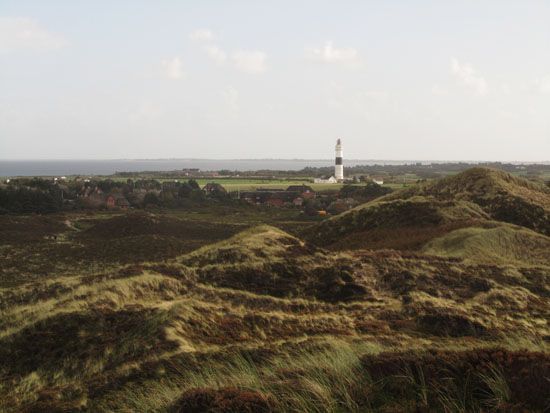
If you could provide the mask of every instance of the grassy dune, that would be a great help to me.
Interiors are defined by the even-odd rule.
[[[439,199],[465,200],[476,203],[484,209],[493,219],[523,226],[550,236],[550,188],[541,183],[537,183],[497,170],[482,168],[473,168],[459,174],[405,190],[392,196],[402,199],[417,196],[433,196]]]
[[[277,401],[272,408],[284,411],[363,411],[365,407],[390,404],[396,408],[416,405],[416,398],[399,400],[389,389],[385,392],[362,364],[362,359],[383,352],[391,353],[432,348],[478,349],[499,346],[508,349],[545,350],[545,345],[536,338],[540,328],[534,320],[523,320],[507,327],[503,324],[487,337],[469,331],[469,327],[448,324],[460,335],[451,341],[446,336],[427,334],[420,340],[417,334],[427,328],[409,317],[401,318],[418,305],[425,307],[427,297],[414,297],[406,308],[395,299],[393,285],[386,291],[380,291],[376,300],[343,305],[300,299],[283,299],[231,289],[213,288],[191,280],[191,275],[167,276],[147,268],[140,275],[124,276],[116,275],[73,283],[69,291],[49,294],[48,300],[35,299],[41,296],[38,286],[12,292],[19,297],[26,297],[26,302],[10,306],[0,341],[0,357],[6,361],[2,366],[2,408],[6,411],[25,409],[51,411],[55,409],[101,411],[167,411],[190,391],[215,392],[226,387],[256,392]],[[439,298],[431,303],[436,304],[439,323],[453,323],[442,315],[458,311],[459,303]],[[529,322],[534,323],[521,342],[497,340],[499,332],[524,328]],[[384,315],[390,308],[402,315],[395,320]],[[402,371],[394,374],[396,381],[402,381]],[[446,397],[458,397],[449,388]],[[504,287],[494,287],[502,296]],[[479,314],[480,320],[488,315]]]
[[[528,228],[547,236],[550,236],[550,190],[546,187],[503,172],[484,168],[474,168],[465,172],[436,181],[395,192],[360,206],[305,230],[304,234],[305,238],[319,245],[339,250],[367,248],[371,249],[392,248],[403,250],[420,250],[431,240],[461,228],[494,226],[493,221],[507,222]]]
[[[404,250],[417,250],[426,242],[432,238],[441,235],[458,228],[465,227],[485,222],[490,217],[477,205],[467,201],[440,201],[432,197],[424,197],[418,196],[414,198],[389,200],[385,197],[357,207],[323,222],[304,231],[305,238],[319,245],[339,250],[346,249],[358,249],[367,248],[371,249],[392,248]]]
[[[455,350],[503,347],[503,351],[546,351],[546,345],[539,339],[550,334],[543,321],[548,281],[544,271],[522,269],[511,275],[509,267],[478,267],[443,258],[438,259],[390,252],[347,254],[327,254],[274,227],[262,226],[239,234],[227,240],[160,263],[147,262],[92,276],[58,278],[3,290],[0,300],[3,304],[0,342],[2,410],[9,411],[77,411],[160,411],[216,408],[216,403],[239,410],[249,403],[266,411],[363,411],[391,405],[395,409],[412,409],[427,400],[417,398],[415,376],[402,378],[413,361],[404,360],[403,370],[387,377],[410,385],[406,398],[395,398],[391,381],[383,385],[371,375],[380,373],[369,358],[380,353],[397,355],[415,348],[418,356],[429,349]],[[426,396],[439,407],[460,396],[451,388],[442,390],[427,384]],[[521,331],[523,342],[509,339]],[[477,397],[468,406],[486,402]]]
[[[549,238],[541,232],[497,221],[491,209],[471,196],[455,200],[428,193],[377,200],[321,223],[303,221],[282,212],[232,210],[226,215],[202,211],[86,215],[70,214],[45,217],[1,217],[5,229],[0,235],[1,273],[0,290],[0,412],[322,412],[418,411],[435,412],[544,411],[550,406],[546,389],[550,374],[549,326],[550,276]],[[307,241],[296,235],[306,226]],[[294,236],[282,228],[294,228]]]
[[[422,248],[423,253],[461,258],[471,262],[476,262],[492,264],[533,265],[550,265],[550,237],[545,236],[524,228],[501,224],[492,228],[471,227],[455,230],[441,237],[433,239]]]

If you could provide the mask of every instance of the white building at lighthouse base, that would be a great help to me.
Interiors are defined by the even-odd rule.
[[[325,179],[323,178],[314,178],[314,183],[325,184],[334,184],[338,183],[338,180],[333,176],[330,177]]]

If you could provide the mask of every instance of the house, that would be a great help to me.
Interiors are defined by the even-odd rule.
[[[185,168],[181,170],[183,172],[185,176],[195,176],[199,174],[200,170],[199,168]]]
[[[128,201],[125,197],[120,194],[112,194],[108,195],[105,201],[105,205],[110,209],[117,208],[123,209],[127,209],[130,205]]]
[[[176,180],[172,180],[174,181],[166,181],[162,182],[161,189],[162,187],[162,191],[169,191],[176,190],[177,188],[178,181]]]
[[[286,191],[293,192],[307,193],[314,192],[312,188],[310,186],[302,184],[303,185],[292,185],[287,188]]]
[[[292,205],[298,206],[302,206],[304,202],[304,198],[300,197],[295,198],[292,202],[294,204]]]
[[[314,183],[327,184],[334,184],[338,183],[337,179],[333,176],[330,177],[325,179],[326,178],[316,178],[314,179]]]
[[[260,188],[255,191],[240,192],[240,199],[243,199],[253,204],[258,205],[266,204],[267,205],[281,207],[287,205],[292,205],[301,206],[306,198],[315,196],[315,194],[310,187],[296,186],[295,190],[270,189]],[[302,195],[301,190],[305,190]]]
[[[114,195],[110,195],[108,196],[107,197],[105,203],[107,207],[108,208],[115,208],[116,204],[116,198]]]
[[[258,205],[266,202],[270,195],[270,192],[266,191],[262,191],[256,190],[258,191],[250,191],[240,192],[239,194],[239,198],[244,200],[252,204]]]
[[[383,178],[372,178],[372,182],[379,185],[383,185],[384,183],[384,182]]]
[[[123,209],[128,209],[130,206],[130,204],[128,200],[124,197],[120,197],[116,199],[115,204],[118,208]]]
[[[313,189],[310,186],[306,185],[291,185],[285,190],[288,192],[294,192],[300,195],[302,198],[306,199],[310,199],[315,198],[315,193]]]
[[[296,197],[300,196],[298,192],[282,191],[273,191],[267,199],[266,204],[274,206],[278,206],[291,205]]]
[[[280,207],[284,206],[285,202],[283,198],[277,196],[273,196],[269,198],[268,198],[266,202],[267,205],[273,206]]]

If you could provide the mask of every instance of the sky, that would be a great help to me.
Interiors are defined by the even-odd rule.
[[[240,159],[251,158],[332,159],[336,137],[342,137],[344,157],[356,159],[427,160],[550,161],[550,1],[464,0],[306,1],[294,0],[170,1],[0,0],[0,159],[84,159],[185,158]]]

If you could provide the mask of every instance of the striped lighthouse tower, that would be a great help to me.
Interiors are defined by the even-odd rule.
[[[342,139],[338,138],[337,141],[335,149],[335,178],[339,181],[343,181],[344,179],[343,164],[343,156],[341,140]]]

